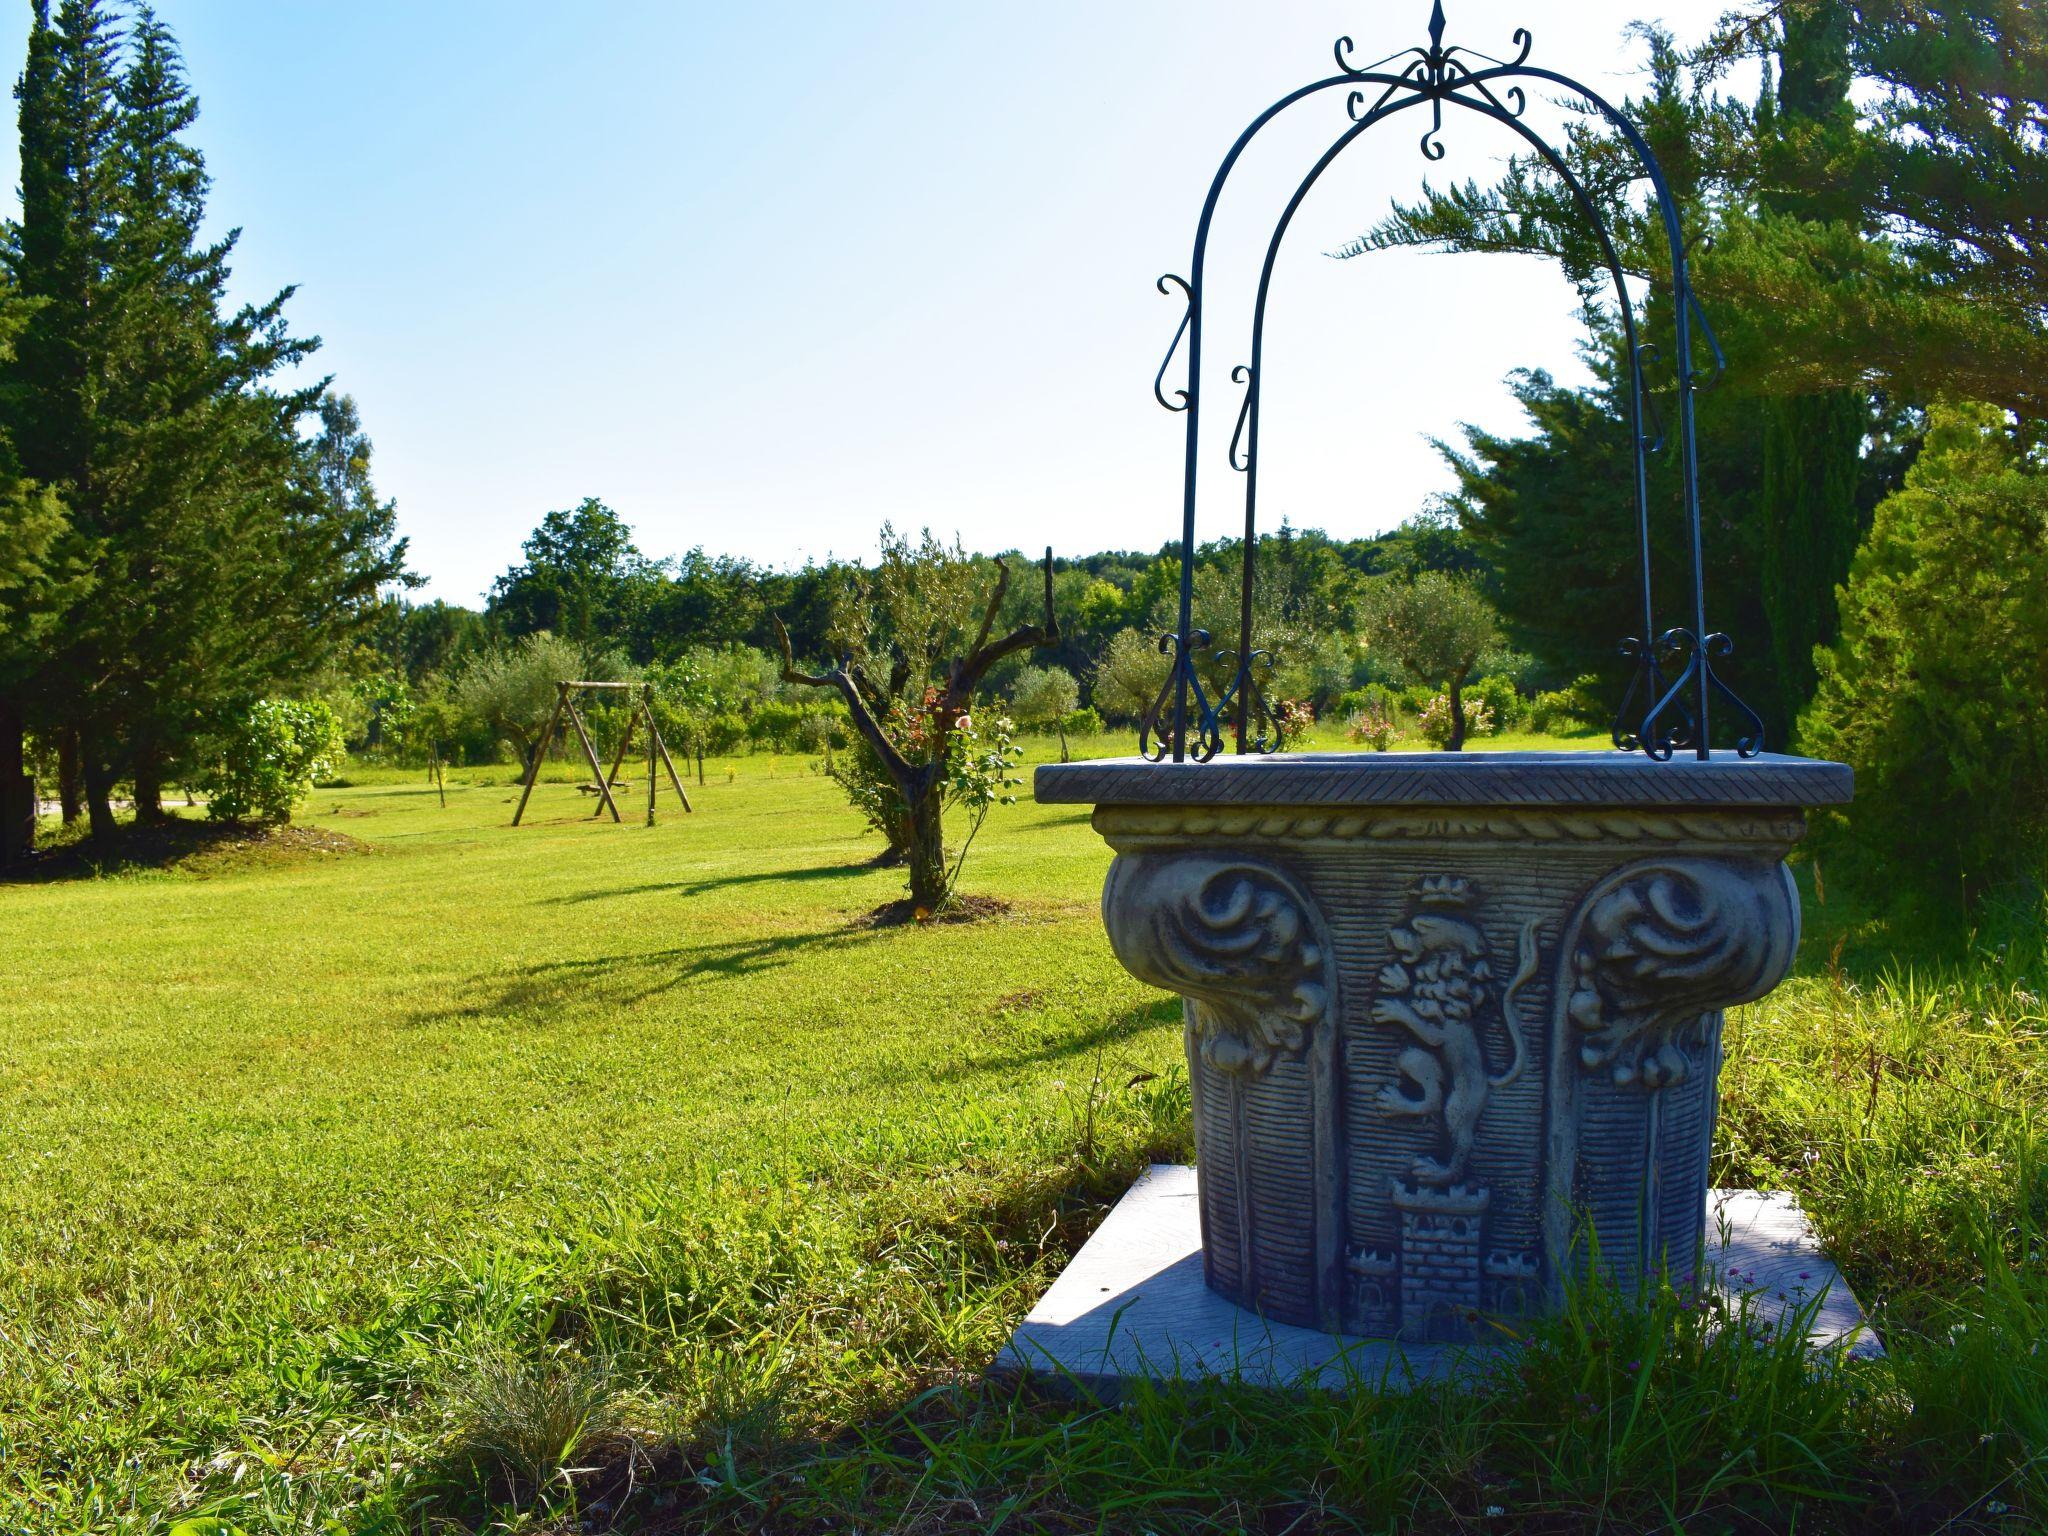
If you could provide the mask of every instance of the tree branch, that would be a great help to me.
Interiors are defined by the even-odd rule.
[[[789,637],[779,615],[770,614],[784,660],[780,676],[785,683],[836,689],[844,699],[855,727],[874,750],[907,802],[913,798],[913,790],[922,790],[921,769],[908,761],[883,729],[865,700],[849,668],[843,665],[826,674],[807,674],[797,670]]]
[[[946,700],[954,709],[965,709],[981,679],[995,662],[1016,651],[1043,647],[1056,643],[1059,637],[1053,602],[1052,550],[1048,546],[1043,563],[1043,623],[1021,626],[993,643],[986,640],[1007,584],[1008,568],[1000,559],[996,562],[1002,573],[996,596],[990,604],[974,649],[951,668]]]

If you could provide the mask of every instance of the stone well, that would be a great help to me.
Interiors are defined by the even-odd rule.
[[[1549,1307],[1592,1250],[1616,1281],[1691,1273],[1703,1244],[1723,1009],[1762,997],[1786,975],[1798,942],[1799,905],[1784,858],[1802,835],[1806,807],[1846,802],[1852,774],[1840,764],[1774,756],[1657,762],[1639,753],[1254,755],[1199,764],[1132,759],[1039,767],[1038,801],[1094,804],[1094,825],[1116,852],[1102,903],[1112,947],[1134,976],[1183,995],[1199,1167],[1204,1275],[1211,1289],[1270,1320],[1359,1336],[1446,1343],[1471,1337],[1486,1319]]]

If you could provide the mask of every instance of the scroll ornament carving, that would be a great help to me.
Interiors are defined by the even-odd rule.
[[[1798,905],[1783,865],[1690,860],[1636,867],[1617,876],[1584,907],[1571,957],[1566,1012],[1578,1033],[1580,1063],[1589,1071],[1607,1070],[1617,1087],[1655,1090],[1679,1084],[1693,1071],[1709,1014],[1764,996],[1788,971],[1799,938]]]
[[[1188,997],[1202,1059],[1218,1071],[1250,1077],[1263,1076],[1280,1056],[1301,1051],[1328,1008],[1330,993],[1327,946],[1310,900],[1284,871],[1263,862],[1201,854],[1119,857],[1105,891],[1104,914],[1113,949],[1134,976]]]

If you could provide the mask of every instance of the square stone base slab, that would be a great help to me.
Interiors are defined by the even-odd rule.
[[[991,1374],[1034,1374],[1102,1393],[1135,1376],[1161,1381],[1231,1380],[1274,1387],[1395,1388],[1452,1373],[1460,1363],[1486,1358],[1503,1346],[1422,1344],[1347,1337],[1266,1321],[1217,1295],[1203,1283],[1195,1167],[1155,1164],[1134,1184],[1031,1312],[991,1368]],[[1751,1296],[1752,1315],[1772,1322],[1805,1299],[1824,1294],[1809,1335],[1816,1347],[1848,1341],[1851,1356],[1878,1356],[1883,1350],[1846,1283],[1823,1253],[1795,1199],[1786,1193],[1714,1189],[1709,1195],[1709,1262],[1723,1291]]]

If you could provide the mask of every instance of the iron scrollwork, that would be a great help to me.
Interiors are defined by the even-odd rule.
[[[1526,28],[1513,32],[1514,56],[1504,59],[1445,42],[1446,16],[1439,0],[1430,14],[1428,46],[1404,49],[1371,64],[1355,64],[1351,37],[1336,39],[1336,74],[1300,87],[1269,107],[1242,132],[1212,180],[1197,228],[1190,278],[1161,277],[1161,293],[1176,285],[1187,298],[1185,313],[1153,385],[1158,403],[1187,418],[1179,602],[1176,630],[1161,645],[1174,658],[1165,687],[1141,726],[1141,750],[1152,759],[1209,761],[1222,750],[1224,712],[1237,703],[1239,752],[1276,751],[1280,737],[1247,729],[1253,707],[1270,723],[1252,671],[1256,651],[1251,624],[1265,313],[1275,259],[1295,211],[1329,165],[1361,134],[1400,111],[1427,105],[1430,119],[1419,149],[1430,162],[1443,158],[1444,108],[1452,105],[1505,126],[1530,146],[1562,181],[1597,237],[1614,290],[1630,377],[1642,607],[1641,631],[1622,646],[1635,666],[1611,733],[1615,745],[1665,762],[1682,750],[1702,760],[1710,756],[1714,704],[1727,704],[1739,722],[1733,749],[1744,758],[1763,751],[1763,725],[1712,664],[1732,653],[1733,642],[1707,624],[1693,396],[1718,381],[1726,360],[1692,286],[1679,210],[1656,158],[1637,126],[1597,92],[1564,74],[1529,64],[1534,39]],[[1238,647],[1214,659],[1234,666],[1234,681],[1212,706],[1201,685],[1194,654],[1210,642],[1192,623],[1203,325],[1202,293],[1210,231],[1221,192],[1247,146],[1277,115],[1313,95],[1342,90],[1349,124],[1303,179],[1271,234],[1254,312],[1251,359],[1231,373],[1246,388],[1226,459],[1245,479],[1244,576]],[[1646,366],[1660,361],[1658,349],[1637,339],[1635,305],[1603,209],[1557,150],[1523,121],[1530,84],[1562,88],[1606,120],[1629,148],[1650,187],[1670,257],[1678,440],[1691,579],[1689,625],[1659,626],[1653,601],[1649,494],[1645,458],[1665,447],[1666,429],[1646,386]],[[1186,341],[1188,386],[1168,397],[1164,376]],[[1696,366],[1694,335],[1705,344],[1709,367]]]

